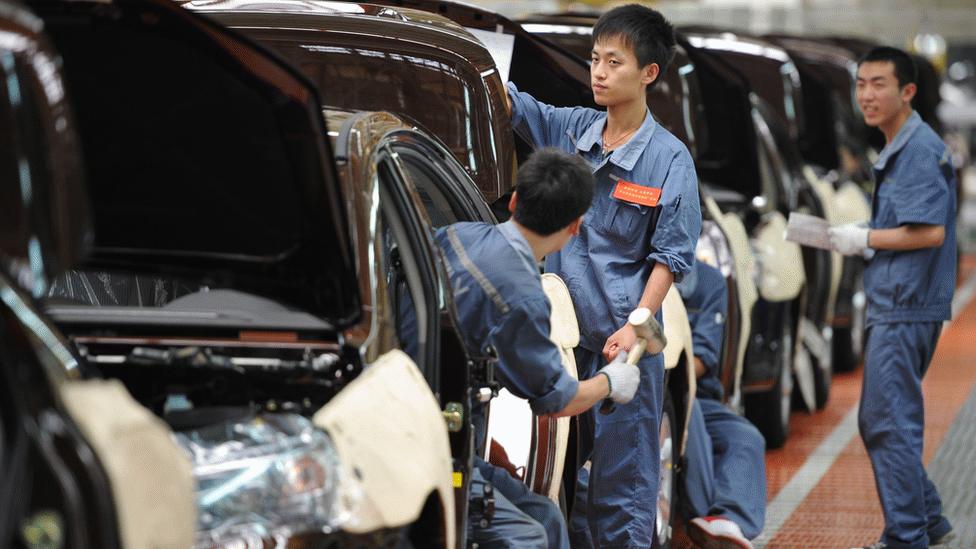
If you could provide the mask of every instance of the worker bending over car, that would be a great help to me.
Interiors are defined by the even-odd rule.
[[[606,107],[606,112],[588,108],[558,108],[542,103],[508,83],[513,126],[539,146],[557,147],[584,159],[595,176],[595,198],[575,236],[562,251],[547,255],[545,270],[558,274],[566,283],[575,306],[581,335],[575,358],[582,377],[592,377],[604,362],[628,351],[635,343],[636,335],[626,318],[635,308],[649,308],[661,322],[660,306],[673,281],[681,279],[691,268],[702,223],[695,167],[686,146],[656,122],[646,106],[646,92],[669,67],[675,52],[674,30],[659,12],[640,5],[625,5],[606,12],[594,26],[590,84],[597,104]],[[648,548],[652,545],[659,478],[659,425],[662,412],[664,373],[663,357],[660,353],[640,359],[641,383],[635,400],[605,415],[589,412],[580,420],[580,463],[591,460],[591,469],[581,468],[572,514],[573,546]]]
[[[699,546],[717,549],[752,549],[751,540],[759,536],[764,526],[766,503],[765,442],[761,434],[750,422],[722,404],[723,387],[718,377],[718,366],[723,340],[728,306],[727,287],[720,271],[698,260],[691,271],[677,287],[686,307],[692,332],[697,389],[689,423],[684,477],[685,501],[689,535]]]
[[[849,225],[830,229],[832,247],[842,254],[870,256],[863,278],[867,302],[867,341],[864,374],[859,412],[859,430],[871,461],[885,522],[880,540],[868,548],[922,549],[946,540],[953,527],[942,513],[941,500],[922,463],[924,412],[921,382],[933,356],[943,322],[950,319],[956,272],[956,180],[948,147],[910,106],[916,91],[917,70],[911,56],[896,48],[880,47],[869,51],[859,62],[856,83],[856,98],[867,124],[881,130],[887,142],[873,168],[875,182],[870,226]]]
[[[565,371],[558,347],[550,340],[550,304],[543,290],[538,262],[545,256],[559,251],[581,229],[582,217],[592,202],[594,183],[589,167],[583,160],[554,149],[543,149],[533,154],[518,171],[516,189],[509,203],[512,219],[499,225],[475,222],[454,224],[437,231],[436,240],[445,255],[465,345],[481,354],[492,352],[496,355],[495,376],[512,394],[528,400],[535,415],[567,416],[582,413],[607,397],[620,404],[631,402],[640,380],[640,373],[621,359],[590,373],[589,378],[578,382]],[[569,548],[566,523],[559,508],[549,498],[531,492],[526,485],[510,476],[508,472],[476,458],[471,497],[482,497],[485,483],[492,485],[495,501],[495,516],[483,526],[480,516],[470,519],[468,539],[482,548],[508,547],[517,548]],[[475,411],[476,441],[483,443],[486,429],[482,408]]]

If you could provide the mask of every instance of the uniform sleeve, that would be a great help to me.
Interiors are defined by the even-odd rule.
[[[898,225],[911,224],[945,225],[948,219],[947,212],[950,201],[950,193],[949,184],[944,175],[944,169],[952,164],[947,151],[940,158],[932,150],[907,149],[903,152],[907,157],[899,160],[906,163],[904,173],[889,183],[892,187],[890,195]]]
[[[567,130],[573,135],[573,139],[578,139],[582,133],[598,115],[598,111],[581,107],[556,107],[540,102],[527,93],[519,91],[513,82],[507,82],[507,88],[512,108],[512,127],[529,136],[537,147],[558,147],[568,141]]]
[[[547,301],[540,299],[531,299],[513,306],[489,336],[498,357],[495,372],[503,386],[517,396],[528,400],[535,415],[550,414],[563,409],[577,393],[579,383],[565,372],[557,346],[549,339],[550,325],[550,309]]]
[[[686,150],[672,162],[662,188],[661,205],[661,213],[655,227],[651,242],[651,252],[648,257],[648,261],[665,264],[675,277],[675,281],[681,281],[694,264],[694,254],[702,223],[698,190],[697,178],[692,161]]]
[[[719,271],[708,265],[698,263],[693,267],[700,270],[695,291],[685,300],[691,326],[694,354],[701,359],[706,368],[706,375],[715,375],[724,337],[728,303],[728,298],[724,278]]]

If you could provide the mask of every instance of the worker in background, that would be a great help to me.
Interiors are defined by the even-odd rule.
[[[676,286],[685,303],[692,332],[697,390],[689,421],[684,478],[685,500],[689,536],[701,547],[724,549],[753,549],[750,540],[759,536],[764,526],[766,503],[765,443],[761,434],[749,421],[734,412],[722,403],[723,387],[718,377],[718,367],[723,341],[728,304],[727,287],[720,271],[698,260],[691,272]]]
[[[695,167],[686,146],[656,122],[646,106],[646,92],[672,62],[676,45],[672,26],[655,10],[639,5],[623,5],[607,12],[594,24],[590,82],[596,103],[606,107],[606,112],[582,107],[558,108],[542,103],[508,83],[513,125],[538,146],[554,146],[585,159],[596,179],[596,189],[592,206],[586,213],[578,235],[562,251],[548,255],[545,269],[565,279],[576,309],[581,336],[575,359],[582,377],[593,376],[604,361],[625,353],[635,344],[636,332],[627,322],[628,313],[639,307],[649,308],[661,322],[660,306],[673,281],[690,271],[702,223]],[[591,461],[591,470],[581,469],[572,515],[573,546],[649,548],[653,538],[659,477],[659,427],[663,403],[664,363],[661,353],[640,359],[641,381],[637,398],[606,415],[591,412],[581,417],[580,462]]]
[[[621,359],[605,366],[578,381],[565,371],[558,347],[550,340],[550,304],[543,290],[538,263],[546,255],[559,251],[580,229],[583,217],[593,198],[593,177],[585,161],[552,148],[535,152],[519,169],[516,188],[509,204],[512,219],[499,225],[473,222],[454,224],[438,230],[435,238],[445,256],[459,318],[459,328],[466,345],[480,356],[492,351],[497,357],[495,376],[512,394],[528,400],[535,415],[569,416],[581,413],[607,397],[622,405],[633,399],[641,374]],[[472,487],[472,498],[485,498],[485,485],[490,484],[494,493],[494,517],[474,516],[469,522],[469,540],[482,548],[569,548],[567,527],[561,511],[549,498],[531,492],[526,485],[510,476],[508,472],[476,458]],[[476,440],[483,444],[486,428],[482,409],[475,411]],[[473,505],[474,514],[481,512]]]
[[[867,300],[867,344],[859,418],[859,431],[871,460],[885,521],[880,541],[867,547],[921,549],[943,542],[953,527],[942,514],[941,500],[922,463],[924,412],[921,381],[929,365],[944,321],[950,319],[956,272],[955,231],[957,184],[948,148],[910,106],[916,91],[917,70],[911,57],[896,48],[880,47],[869,51],[859,62],[855,94],[866,123],[881,130],[887,142],[873,168],[875,181],[870,225],[836,227],[830,230],[832,247],[842,254],[871,256],[863,277]]]

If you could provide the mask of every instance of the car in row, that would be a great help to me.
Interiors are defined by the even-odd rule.
[[[4,123],[0,194],[11,208],[0,226],[0,371],[5,379],[0,417],[0,466],[4,472],[0,545],[93,547],[374,546],[464,547],[471,451],[470,401],[492,391],[490,361],[467,354],[456,331],[449,285],[432,237],[421,187],[456,217],[491,217],[475,183],[444,144],[391,113],[324,112],[317,87],[292,67],[253,43],[167,0],[126,0],[118,2],[5,3],[0,24],[12,39],[0,43],[4,77],[0,108]]]

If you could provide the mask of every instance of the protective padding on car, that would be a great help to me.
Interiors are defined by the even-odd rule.
[[[871,212],[870,205],[864,193],[859,186],[852,182],[844,182],[835,192],[835,205],[837,222],[841,224],[860,222],[866,222],[870,220]]]
[[[685,306],[676,287],[672,284],[662,303],[663,328],[667,343],[663,351],[665,368],[671,369],[677,366],[682,355],[684,355],[688,365],[693,364],[693,357],[692,334]]]
[[[451,547],[455,541],[451,454],[445,421],[438,402],[420,371],[404,352],[393,350],[383,355],[314,415],[312,423],[328,432],[336,447],[343,469],[339,495],[341,504],[350,511],[351,519],[340,528],[350,533],[366,533],[380,529],[406,526],[418,519],[429,495],[434,493],[438,495],[443,513],[446,546]]]
[[[684,430],[680,437],[681,443],[678,455],[684,455],[685,446],[687,442],[687,429],[696,392],[697,380],[693,364],[694,356],[692,334],[685,305],[676,287],[672,284],[662,303],[664,330],[667,340],[667,344],[663,351],[666,370],[676,368],[682,356],[684,356],[686,366],[684,370],[687,386],[687,405],[684,409],[685,415],[683,420]]]
[[[759,260],[760,267],[759,288],[759,295],[767,301],[774,302],[791,301],[799,295],[805,283],[805,274],[800,246],[785,240],[786,220],[780,212],[769,212],[762,217],[763,222],[753,242],[753,248]]]
[[[755,284],[754,274],[757,268],[756,260],[751,248],[747,231],[740,218],[734,213],[722,213],[716,202],[708,195],[703,198],[705,207],[722,230],[728,242],[732,255],[736,290],[740,315],[740,325],[738,351],[735,363],[735,392],[739,391],[744,364],[744,356],[749,343],[753,308],[758,299],[758,290]]]
[[[578,372],[573,350],[579,343],[580,334],[574,306],[567,287],[561,278],[551,273],[542,274],[542,287],[551,304],[550,322],[551,326],[550,338],[559,348],[563,366],[574,379],[578,379]],[[568,450],[568,441],[570,426],[570,417],[556,418],[555,453],[551,482],[546,495],[558,504],[561,481],[565,464],[565,457]]]
[[[826,220],[832,225],[837,225],[841,224],[838,214],[839,208],[838,197],[832,184],[817,177],[809,166],[805,166],[804,173],[823,206]],[[828,319],[832,319],[834,315],[834,309],[842,276],[843,266],[843,258],[838,252],[831,252],[831,274],[826,313]]]
[[[123,546],[130,549],[185,549],[193,545],[197,523],[194,480],[189,459],[172,440],[170,431],[164,423],[132,398],[122,383],[116,380],[90,380],[64,383],[60,392],[67,411],[93,449],[109,477]]]

